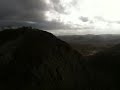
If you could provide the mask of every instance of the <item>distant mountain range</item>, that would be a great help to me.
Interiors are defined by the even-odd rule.
[[[69,43],[74,43],[89,44],[116,44],[120,43],[120,35],[118,34],[105,34],[101,35],[103,34],[99,35],[95,35],[90,34],[86,35],[73,35],[61,36],[57,36],[64,41],[71,42]]]
[[[90,34],[86,35],[71,35],[63,36],[59,36],[57,37],[64,41],[70,44],[73,48],[81,53],[83,53],[85,55],[93,55],[93,54],[105,49],[109,48],[120,43],[120,35],[118,34],[107,34],[95,35]]]

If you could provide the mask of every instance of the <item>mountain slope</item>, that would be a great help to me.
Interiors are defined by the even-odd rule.
[[[88,73],[85,67],[85,61],[83,57],[79,53],[74,50],[66,43],[56,38],[56,37],[49,33],[40,30],[23,27],[24,28],[15,29],[11,29],[5,30],[0,32],[0,83],[0,89],[3,90],[9,89],[16,90],[47,90],[51,89],[60,90],[68,89],[71,90],[75,89],[76,90],[82,88],[88,87]]]
[[[120,88],[119,84],[120,86],[120,44],[116,45],[115,46],[104,51],[102,51],[90,57],[88,63],[89,61],[89,67],[88,65],[90,72],[91,70],[91,79],[92,81],[90,82],[94,82],[92,84],[93,87],[110,88],[109,89],[119,90]]]

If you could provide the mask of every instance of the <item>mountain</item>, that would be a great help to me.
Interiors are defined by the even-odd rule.
[[[53,35],[45,31],[30,28],[26,27],[21,27],[23,28],[13,29],[7,29],[0,32],[0,90],[53,90],[64,90],[68,89],[71,90],[78,90],[83,88],[87,88],[89,85],[89,78],[86,66],[86,62],[83,56],[73,49],[72,49],[70,45],[69,45],[63,41],[57,38]]]
[[[63,41],[55,37],[55,36],[48,32],[28,27],[20,27],[22,28],[14,29],[6,29],[0,32],[0,90],[108,90],[119,90],[120,88],[120,44],[118,44],[112,47],[110,47],[87,57],[83,56],[71,47],[70,45]]]
[[[73,35],[63,36],[59,36],[57,37],[64,41],[70,44],[72,47],[73,48],[84,55],[85,56],[93,55],[94,54],[103,50],[111,47],[120,43],[120,34],[114,34],[116,35],[112,34],[107,34],[95,35],[90,34],[86,35]]]
[[[98,87],[115,90],[119,90],[120,88],[119,84],[120,86],[120,44],[119,44],[117,45],[116,45],[110,48],[103,51],[99,52],[94,55],[89,57],[88,61],[89,65],[88,64],[89,70],[91,73],[92,86],[97,88]]]
[[[111,44],[116,44],[120,43],[119,38],[120,40],[120,34],[104,34],[96,35],[89,34],[85,35],[73,35],[59,36],[57,37],[64,41],[74,43],[90,44],[96,44],[94,45],[99,44],[97,45],[102,44],[107,44],[105,43],[109,44],[113,43]]]

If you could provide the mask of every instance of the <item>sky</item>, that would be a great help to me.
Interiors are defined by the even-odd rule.
[[[0,26],[5,26],[24,25],[29,25],[51,32],[56,35],[70,35],[89,34],[120,34],[120,14],[119,9],[120,11],[120,4],[119,6],[120,0],[0,0]]]

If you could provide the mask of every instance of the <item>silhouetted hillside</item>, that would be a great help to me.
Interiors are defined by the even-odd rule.
[[[80,54],[73,49],[66,43],[58,39],[53,35],[47,32],[35,29],[24,27],[23,28],[13,29],[8,29],[0,32],[0,90],[55,90],[78,90],[81,88],[87,88],[88,86],[88,73],[85,66],[85,61],[81,54]]]
[[[97,88],[98,87],[105,88],[109,88],[109,90],[119,90],[120,88],[119,84],[120,86],[120,44],[119,44],[117,45],[116,45],[113,47],[103,51],[99,52],[94,55],[89,57],[89,62],[88,60],[89,66],[88,64],[89,70],[93,70],[91,72],[91,79],[93,83],[92,83],[93,85],[92,86]]]
[[[120,52],[120,45],[117,45],[113,47],[97,53],[93,55],[87,57],[83,57],[83,56],[73,49],[66,43],[65,42],[58,39],[53,35],[45,31],[29,28],[31,27],[21,27],[23,28],[13,29],[7,29],[3,31],[0,32],[0,90],[119,90],[120,88],[119,84],[120,84]]]

